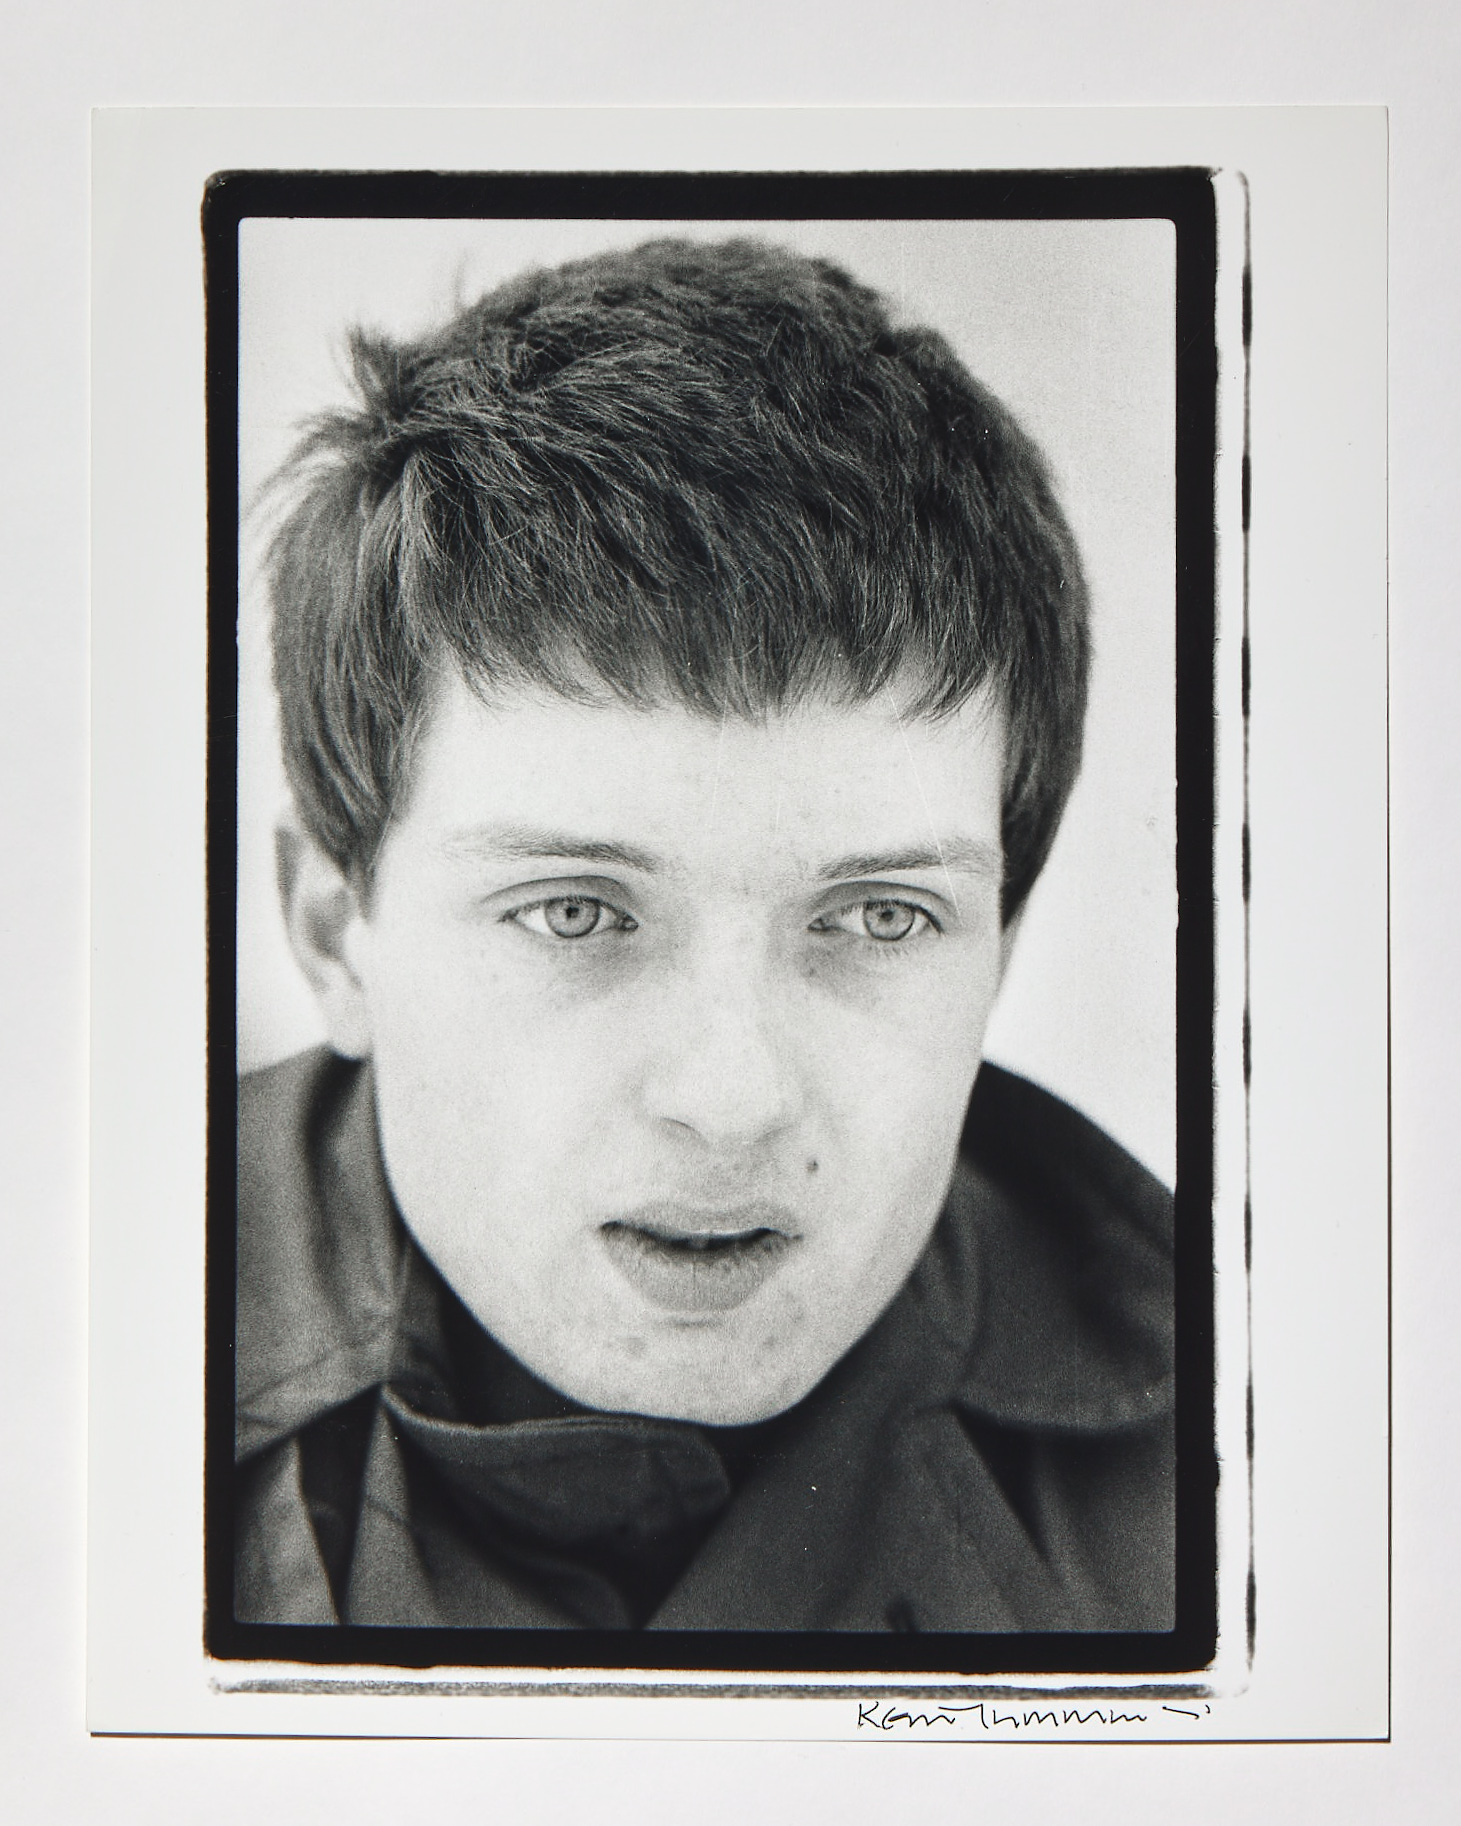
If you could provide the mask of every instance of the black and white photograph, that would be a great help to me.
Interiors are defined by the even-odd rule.
[[[1161,1770],[1250,1742],[1373,1742],[1389,1732],[1390,1553],[1385,938],[1384,118],[1373,112],[385,112],[109,111],[95,123],[92,594],[94,716],[86,1700],[91,1733],[266,1741],[358,1780],[449,1739],[464,1769],[584,1738],[615,1752],[675,1739],[691,1783],[739,1751],[972,1768],[1005,1799],[1059,1755]],[[639,1805],[628,1760],[608,1811]]]
[[[208,191],[210,596],[207,1644],[217,1658],[372,1665],[1196,1675],[1216,1653],[1218,1564],[1213,1326],[1216,221],[1209,173],[701,182],[219,174]]]
[[[1285,0],[1075,5],[442,1],[419,6],[83,4],[6,16],[2,375],[4,1432],[0,1821],[362,1826],[793,1826],[1075,1820],[1082,1826],[1427,1826],[1456,1814],[1461,1200],[1457,1105],[1461,296],[1461,8]]]

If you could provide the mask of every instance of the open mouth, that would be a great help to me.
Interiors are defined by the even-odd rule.
[[[613,1225],[609,1228],[625,1228],[656,1246],[700,1254],[713,1254],[757,1245],[766,1240],[787,1241],[783,1233],[764,1226],[745,1231],[723,1232],[702,1232],[679,1234],[662,1232],[646,1226]]]
[[[600,1234],[613,1262],[629,1282],[653,1304],[685,1312],[727,1311],[749,1300],[781,1266],[797,1238],[784,1229],[761,1222],[735,1228],[695,1229],[644,1214],[602,1225]]]

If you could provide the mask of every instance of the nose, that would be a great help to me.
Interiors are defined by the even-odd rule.
[[[692,1133],[714,1150],[732,1152],[766,1145],[794,1126],[803,1110],[803,1084],[794,1049],[792,998],[763,960],[734,947],[679,969],[653,1014],[644,1084],[644,1100],[650,1117]]]

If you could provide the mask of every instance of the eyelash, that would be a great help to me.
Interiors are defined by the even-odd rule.
[[[632,916],[594,895],[562,895],[550,897],[519,907],[504,916],[505,923],[517,924],[541,937],[567,945],[610,932],[629,933],[638,929],[638,923]],[[886,896],[859,901],[812,921],[809,931],[828,936],[841,931],[852,937],[862,936],[880,947],[903,944],[922,930],[942,931],[940,925],[926,909],[915,903]],[[594,923],[578,933],[554,930],[547,913],[550,908],[577,908],[594,910]],[[869,929],[868,916],[874,909],[897,909],[912,916],[907,929],[893,934],[880,934]],[[861,935],[833,922],[860,913],[864,916]],[[531,915],[542,915],[543,928],[532,923]]]
[[[826,934],[847,930],[832,923],[836,919],[858,914],[863,914],[863,934],[849,933],[852,937],[863,936],[883,948],[905,943],[922,931],[942,932],[942,927],[928,910],[917,903],[888,896],[877,896],[853,902],[814,921],[810,930]],[[876,934],[867,927],[867,916],[873,909],[898,909],[914,916],[907,929],[895,935]]]
[[[520,925],[540,936],[562,943],[570,944],[611,931],[628,933],[637,929],[638,922],[630,915],[596,896],[571,894],[548,897],[514,909],[504,916],[504,922]],[[565,933],[554,931],[549,925],[545,931],[530,924],[527,916],[541,913],[547,926],[547,909],[553,907],[576,907],[595,910],[595,923],[581,933]]]

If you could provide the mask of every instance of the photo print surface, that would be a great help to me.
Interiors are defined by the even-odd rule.
[[[1212,1183],[1215,244],[1210,187],[1199,172],[875,179],[222,177],[207,201],[210,399],[210,1126],[207,1642],[215,1658],[418,1667],[1151,1674],[1200,1670],[1216,1646]]]

